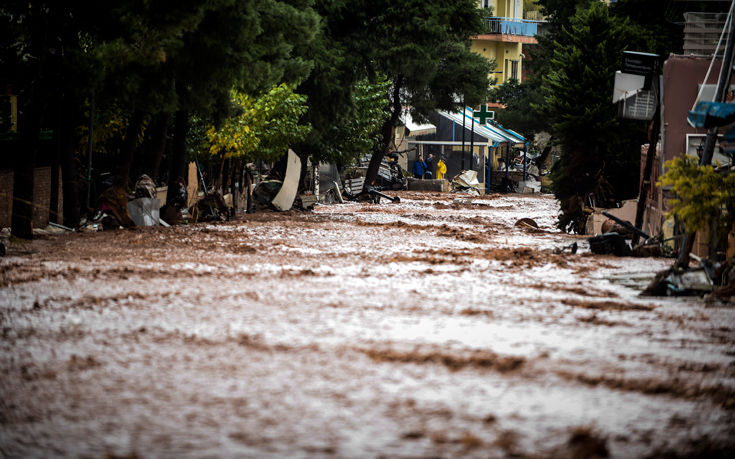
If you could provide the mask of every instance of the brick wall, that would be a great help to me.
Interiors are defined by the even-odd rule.
[[[0,170],[0,227],[9,227],[11,223],[12,209],[13,181],[13,169],[9,170]]]
[[[51,180],[51,167],[42,167],[34,169],[34,191],[33,228],[43,228],[48,225],[50,218],[49,212],[50,207],[52,178]],[[12,207],[13,203],[12,199],[14,175],[12,170],[0,170],[0,227],[10,227],[12,219]],[[59,190],[58,194],[59,198],[58,209],[63,209],[62,193],[61,189],[62,187],[61,180],[59,180]],[[61,221],[60,217],[57,221]]]

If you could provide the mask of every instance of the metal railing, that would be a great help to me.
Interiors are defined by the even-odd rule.
[[[521,19],[498,17],[486,17],[487,33],[492,34],[514,35],[532,37],[537,35],[538,29],[538,21],[525,20]]]

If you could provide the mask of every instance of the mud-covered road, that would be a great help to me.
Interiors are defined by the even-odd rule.
[[[691,299],[647,298],[637,296],[653,273],[670,265],[671,260],[623,258],[590,255],[585,239],[560,233],[554,227],[557,203],[544,196],[492,196],[470,199],[459,195],[403,192],[401,204],[349,204],[319,207],[315,212],[258,213],[228,223],[62,235],[11,246],[0,267],[0,457],[405,457],[446,456],[491,457],[652,457],[730,456],[735,449],[735,308]],[[576,241],[581,245],[577,255],[553,253],[552,249]],[[513,226],[520,217],[534,218],[540,229]]]

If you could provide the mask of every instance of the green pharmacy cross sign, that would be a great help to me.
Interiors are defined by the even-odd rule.
[[[495,115],[494,111],[489,110],[488,104],[483,104],[479,110],[473,110],[473,118],[477,119],[479,124],[487,124],[487,121],[494,119],[494,115]]]

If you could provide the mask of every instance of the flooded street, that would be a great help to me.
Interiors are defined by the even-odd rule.
[[[558,232],[554,226],[558,205],[550,196],[493,195],[476,199],[454,194],[399,192],[401,204],[352,203],[318,207],[314,212],[258,213],[225,223],[63,235],[11,246],[8,255],[0,259],[0,457],[94,457],[134,455],[141,457],[405,457],[446,456],[489,457],[617,457],[731,455],[735,446],[735,308],[692,298],[654,298],[637,296],[656,272],[670,266],[673,260],[591,255],[585,238]],[[553,249],[577,241],[578,254],[555,254]],[[513,225],[522,216],[534,219],[540,229]]]

